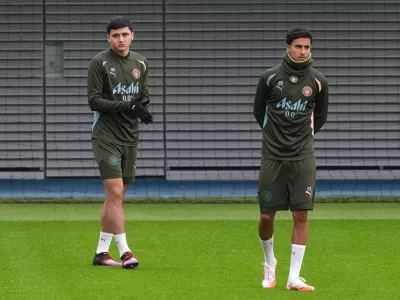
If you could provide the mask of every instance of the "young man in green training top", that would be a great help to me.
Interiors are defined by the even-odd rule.
[[[98,245],[93,261],[93,265],[120,266],[127,268],[136,268],[140,262],[133,256],[127,243],[125,231],[125,219],[122,204],[127,187],[135,180],[136,157],[139,135],[139,128],[138,119],[147,124],[153,121],[152,115],[148,112],[147,107],[150,102],[148,91],[148,67],[147,58],[129,49],[134,37],[131,21],[123,17],[118,16],[109,21],[107,28],[107,35],[110,48],[97,54],[91,61],[88,70],[88,99],[91,110],[95,112],[94,121],[92,129],[92,145],[94,154],[105,188],[106,197],[102,211],[101,224],[101,230]],[[109,247],[113,236],[120,252],[122,263],[114,261],[108,253]]]
[[[262,158],[259,179],[258,196],[260,208],[259,235],[265,259],[262,286],[266,288],[274,288],[276,283],[275,276],[277,261],[274,255],[273,246],[274,218],[277,211],[291,209],[294,222],[292,236],[292,246],[290,266],[290,271],[286,287],[289,290],[314,291],[314,287],[307,284],[304,279],[300,277],[300,271],[306,246],[308,227],[308,211],[313,209],[314,200],[316,167],[314,149],[314,134],[319,131],[326,121],[328,105],[328,86],[326,77],[312,67],[313,61],[311,54],[312,35],[304,28],[296,27],[289,31],[286,38],[286,51],[280,64],[263,72],[259,81],[255,96],[253,109],[254,115],[263,132],[262,147]]]

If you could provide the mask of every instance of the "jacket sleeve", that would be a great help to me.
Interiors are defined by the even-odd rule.
[[[90,63],[88,68],[87,81],[87,89],[89,106],[92,111],[105,112],[116,113],[130,110],[130,102],[108,100],[103,97],[103,79],[102,64],[100,60],[92,59]]]
[[[328,97],[329,99],[328,84],[326,80],[323,83],[321,90],[318,95],[315,103],[314,114],[314,133],[317,133],[323,126],[326,123],[328,111]]]
[[[141,92],[142,98],[141,103],[147,108],[150,103],[150,99],[148,89],[148,63],[147,58],[144,62],[144,76],[142,94]]]
[[[263,75],[261,75],[258,84],[254,99],[253,110],[253,114],[255,118],[261,129],[264,127],[264,121],[266,110],[266,100],[269,94],[267,86]]]

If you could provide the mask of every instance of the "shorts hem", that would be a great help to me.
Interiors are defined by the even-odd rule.
[[[275,206],[277,207],[272,207],[264,208],[260,209],[261,214],[267,214],[272,213],[278,211],[285,211],[289,210],[289,207],[287,206]]]
[[[313,207],[311,206],[293,206],[295,207],[290,207],[290,211],[299,211],[303,210],[312,211],[313,209]]]
[[[114,175],[109,175],[111,176],[103,176],[99,177],[103,180],[108,179],[118,179],[123,177],[119,175],[112,176]]]

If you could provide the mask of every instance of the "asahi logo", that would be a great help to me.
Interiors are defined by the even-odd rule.
[[[308,101],[304,101],[300,99],[296,101],[288,101],[285,96],[281,101],[277,103],[276,107],[280,109],[285,110],[285,116],[289,118],[294,118],[297,114],[297,112],[301,112],[305,111],[307,104]]]
[[[119,84],[113,89],[113,94],[118,94],[122,95],[127,94],[138,94],[139,92],[139,84],[137,83],[131,83],[129,86],[123,85],[121,83],[117,83]]]

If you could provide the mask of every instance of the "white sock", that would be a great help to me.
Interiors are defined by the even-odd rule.
[[[275,264],[275,258],[273,250],[274,240],[272,236],[269,240],[262,240],[260,239],[261,244],[264,254],[265,262],[270,266],[274,266]]]
[[[289,283],[300,276],[300,271],[306,247],[307,246],[303,245],[292,244],[291,260],[290,265],[290,271],[288,281]]]
[[[129,252],[131,251],[127,244],[126,235],[126,233],[121,233],[123,234],[114,235],[114,238],[118,248],[120,254],[120,258],[125,252],[129,251]]]
[[[96,252],[96,254],[104,252],[108,252],[112,239],[113,235],[112,233],[108,233],[102,232],[100,230],[100,235],[98,245]]]

